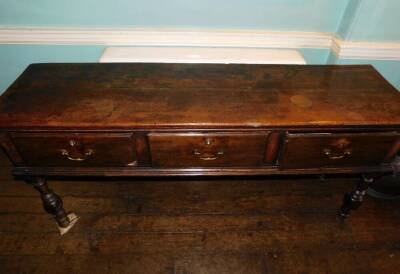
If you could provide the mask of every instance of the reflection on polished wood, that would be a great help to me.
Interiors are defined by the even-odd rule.
[[[241,65],[206,64],[32,64],[25,71],[0,98],[0,143],[14,164],[14,175],[23,176],[29,181],[38,181],[50,176],[157,176],[252,175],[357,174],[374,177],[393,172],[393,162],[400,149],[400,94],[371,65],[350,66]],[[346,216],[356,206],[347,206],[345,199]],[[355,197],[353,192],[345,197]]]

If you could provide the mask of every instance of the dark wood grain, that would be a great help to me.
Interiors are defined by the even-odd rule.
[[[305,174],[331,174],[392,173],[391,162],[400,149],[400,94],[370,66],[213,65],[209,64],[36,64],[30,66],[0,98],[0,144],[14,164],[9,163],[6,157],[0,155],[0,273],[151,273],[174,274],[359,273],[395,273],[400,266],[398,258],[400,209],[398,201],[385,202],[372,200],[359,210],[359,214],[345,223],[336,222],[335,213],[344,194],[356,178],[313,179]],[[33,181],[41,193],[46,209],[60,220],[66,216],[62,204],[81,218],[68,234],[60,238],[57,226],[42,212],[41,202],[32,188],[13,179],[11,173]],[[55,176],[81,176],[77,181],[67,181],[65,177],[56,177],[50,184],[58,196],[44,184],[44,177]],[[284,178],[240,177],[236,175],[297,175]],[[136,176],[135,181],[123,180],[104,176]],[[137,178],[140,176],[172,176],[164,179]],[[216,175],[220,178],[192,178],[192,176]],[[82,176],[102,176],[88,181]],[[360,187],[351,193],[359,198]]]
[[[256,134],[228,133],[215,133],[211,134],[197,133],[188,133],[176,134],[158,133],[150,134],[149,136],[153,167],[184,167],[188,168],[195,167],[250,167],[263,166],[263,161],[264,153],[268,136],[267,132],[254,133]]]
[[[276,163],[279,153],[281,146],[283,134],[279,132],[271,132],[269,136],[267,143],[267,146],[265,151],[265,155],[264,162],[267,164],[273,165],[276,164]]]
[[[391,171],[390,162],[398,152],[399,147],[391,144],[400,130],[400,95],[372,66],[225,65],[221,64],[32,64],[0,98],[0,114],[1,144],[17,166],[15,175],[105,175],[109,176],[194,175],[245,175],[311,173],[356,173],[378,171]],[[334,143],[347,138],[325,137],[321,135],[335,134],[351,137],[351,151],[341,151],[352,155],[337,159],[341,153]],[[205,136],[214,137],[213,144],[204,145]],[[296,133],[303,138],[295,138]]]
[[[136,143],[136,147],[138,162],[138,166],[150,166],[151,164],[151,158],[148,140],[146,132],[137,132],[135,135]]]
[[[264,178],[220,179],[215,178],[206,180],[178,178],[169,180],[106,180],[78,181],[54,180],[51,184],[64,199],[65,205],[81,217],[77,226],[68,234],[62,237],[57,234],[57,228],[42,211],[40,202],[32,187],[0,175],[0,273],[109,273],[158,274],[233,274],[328,273],[332,274],[395,273],[400,266],[398,258],[400,208],[398,201],[381,201],[372,199],[345,225],[338,224],[333,214],[342,195],[357,178],[320,180],[309,178],[290,178],[268,179]],[[1,167],[7,175],[11,172],[10,164],[2,156]]]
[[[9,137],[9,136],[10,135],[5,132],[1,133],[0,134],[0,151],[3,157],[7,155],[11,162],[15,165],[20,166],[24,165],[24,161],[15,147],[15,146]],[[10,163],[9,160],[8,163]]]
[[[370,126],[378,125],[400,126],[400,94],[370,66],[310,66],[254,65],[192,64],[34,64],[29,67],[0,99],[0,128],[52,128],[136,128],[189,127],[205,128],[220,127],[238,127],[257,128],[261,127]]]
[[[24,163],[29,166],[74,166],[78,167],[87,166],[91,166],[104,167],[136,165],[136,156],[135,141],[132,134],[110,133],[95,133],[97,134],[84,133],[12,133],[12,139],[18,148],[18,150],[24,160]],[[71,141],[76,144],[71,146]]]
[[[396,143],[400,138],[400,134],[396,133],[383,133],[341,134],[321,133],[309,134],[289,134],[286,139],[286,143],[283,155],[280,161],[280,165],[282,169],[291,168],[302,168],[342,166],[374,166],[379,165],[385,161],[391,161],[387,157],[388,153],[396,147]]]
[[[242,168],[238,167],[217,167],[185,168],[160,168],[138,167],[134,168],[130,167],[123,168],[113,167],[29,167],[17,167],[13,169],[13,174],[20,176],[26,175],[29,176],[41,176],[45,175],[50,176],[105,176],[114,177],[121,176],[152,177],[196,176],[234,176],[287,175],[318,174],[350,174],[373,173],[388,173],[393,172],[392,166],[388,164],[376,165],[378,166],[336,167],[295,168],[282,169],[275,167],[262,167],[258,168],[246,167]]]

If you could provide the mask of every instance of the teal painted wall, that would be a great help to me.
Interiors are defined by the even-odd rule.
[[[46,46],[24,45],[0,45],[0,93],[2,93],[20,74],[30,63],[53,62],[98,62],[98,61],[103,51],[103,46]]]
[[[377,60],[368,60],[346,59],[339,59],[331,52],[327,60],[327,64],[338,64],[342,65],[361,64],[370,64],[374,66],[382,75],[385,78],[396,88],[400,91],[400,61]]]
[[[356,15],[359,8],[363,0],[350,0],[346,8],[342,18],[338,29],[337,30],[337,35],[344,39],[346,39],[347,38],[351,28],[352,28],[352,24],[354,24]]]
[[[392,41],[400,42],[400,21],[399,17],[400,5],[400,0],[350,0],[338,30],[338,35],[346,40],[359,41],[383,41],[394,42]]]
[[[335,64],[372,64],[388,81],[400,91],[400,61],[392,61],[370,60],[345,60],[341,59]]]
[[[0,45],[0,95],[11,84],[30,63],[51,62],[98,62],[103,51],[104,47],[100,46],[56,46],[10,45]],[[381,74],[400,91],[400,61],[359,60],[338,60],[333,53],[328,50],[320,49],[300,49],[308,64],[371,64],[380,71]]]
[[[104,46],[51,46],[29,45],[0,45],[0,94],[5,91],[8,86],[15,80],[30,63],[63,62],[98,62],[99,59],[104,49]],[[329,55],[330,50],[316,49],[300,49],[308,64],[325,64]]]
[[[337,32],[338,36],[347,41],[385,42],[400,42],[400,0],[350,0],[348,5],[345,11]],[[332,64],[371,64],[390,82],[400,91],[400,61],[369,60],[337,59],[331,52],[327,63]]]
[[[299,49],[299,50],[305,59],[308,65],[309,64],[326,64],[327,61],[330,55],[330,50],[326,49],[312,49],[306,48],[308,49]]]
[[[398,12],[400,8],[400,0],[242,0],[221,0],[217,1],[205,0],[190,1],[184,0],[117,0],[113,1],[105,0],[59,0],[0,0],[0,27],[157,27],[202,28],[225,29],[253,29],[295,31],[315,31],[336,33],[346,40],[363,41],[400,41],[400,22]],[[97,62],[103,50],[103,46],[86,46],[0,45],[0,93],[10,85],[28,64],[36,62]],[[338,60],[326,49],[300,49],[309,64],[327,64],[371,63],[394,85],[400,90],[400,61],[352,60]]]
[[[335,32],[343,13],[349,0],[214,0],[116,0],[28,0],[0,0],[0,25],[7,26],[83,27],[180,27],[254,29],[316,31]]]

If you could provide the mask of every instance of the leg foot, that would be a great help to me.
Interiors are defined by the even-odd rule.
[[[343,220],[347,218],[350,214],[352,210],[355,210],[360,207],[366,193],[366,191],[369,185],[373,183],[376,180],[372,177],[367,175],[362,175],[354,190],[352,192],[345,194],[345,195],[343,199],[343,203],[339,211],[338,216],[341,220]]]
[[[67,217],[69,221],[69,225],[66,227],[64,227],[58,226],[60,234],[61,235],[63,235],[67,233],[75,224],[78,220],[79,219],[78,216],[77,217],[75,213],[69,213],[67,216]]]
[[[54,217],[57,222],[59,227],[65,228],[69,226],[71,222],[67,215],[63,207],[63,203],[60,197],[49,188],[47,184],[46,179],[42,177],[33,177],[35,178],[30,178],[26,181],[34,187],[34,188],[39,191],[43,204],[43,206],[46,212],[54,216]]]

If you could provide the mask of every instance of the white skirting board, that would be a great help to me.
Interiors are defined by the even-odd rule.
[[[299,51],[295,50],[264,49],[258,48],[242,48],[204,47],[107,47],[99,61],[103,63],[112,62],[131,62],[162,63],[223,63],[227,64],[231,63],[238,64],[292,64],[305,65],[306,61]]]

